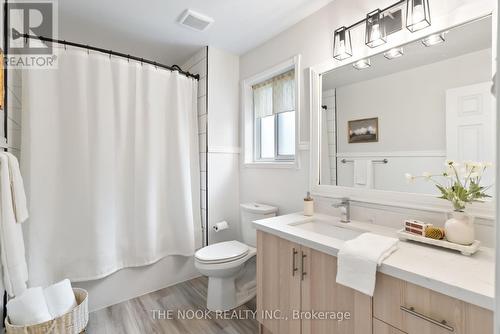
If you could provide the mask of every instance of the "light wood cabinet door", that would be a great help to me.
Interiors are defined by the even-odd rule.
[[[300,310],[300,289],[301,289],[299,256],[300,254],[300,246],[291,242],[258,230],[257,235],[257,315],[259,322],[265,326],[265,328],[274,334],[300,334],[300,319],[293,320],[293,310]]]
[[[405,333],[381,321],[375,318],[373,318],[373,334],[405,334]]]
[[[377,277],[377,283],[373,300],[374,316],[379,319],[409,334],[492,334],[493,316],[492,312],[419,286],[379,273]]]
[[[363,334],[372,333],[372,302],[370,297],[354,290],[336,283],[337,263],[337,258],[305,247],[301,248],[301,263],[303,255],[303,266],[301,274],[302,278],[302,305],[301,309],[303,313],[302,322],[302,334]],[[308,312],[314,311],[326,312],[328,319],[308,319]],[[340,320],[340,313],[347,314],[351,315],[349,319],[345,318]],[[336,319],[330,319],[334,314],[336,314]]]

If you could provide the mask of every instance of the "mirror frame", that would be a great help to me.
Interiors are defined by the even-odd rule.
[[[380,54],[392,48],[415,42],[429,35],[441,32],[492,16],[494,12],[486,8],[484,14],[478,17],[448,27],[444,26],[438,26],[433,29],[423,29],[424,33],[407,34],[408,38],[396,45],[388,43],[383,47],[377,48],[374,53],[354,56],[347,61],[330,61],[326,63],[313,66],[309,68],[311,125],[310,190],[313,195],[334,198],[346,197],[355,202],[361,202],[385,206],[420,210],[445,214],[453,210],[449,202],[441,199],[435,195],[371,189],[365,189],[350,187],[319,184],[320,173],[319,150],[321,122],[320,112],[321,106],[322,82],[321,75],[325,73],[344,66],[350,66],[358,60]],[[495,197],[487,203],[473,203],[468,206],[468,213],[478,218],[491,220],[495,219]],[[492,22],[492,77],[496,70],[496,29],[497,23],[493,15]],[[499,160],[497,156],[496,166]]]

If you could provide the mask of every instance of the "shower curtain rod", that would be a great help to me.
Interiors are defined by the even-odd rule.
[[[59,40],[46,37],[42,36],[37,36],[26,34],[21,34],[15,30],[13,30],[13,39],[23,38],[28,39],[37,39],[44,42],[48,42],[62,44],[66,46],[70,46],[82,48],[107,54],[111,56],[116,56],[139,62],[142,64],[144,63],[172,71],[177,71],[185,76],[193,78],[197,80],[200,78],[199,74],[193,74],[187,71],[183,71],[180,66],[176,65],[169,66],[146,59],[118,52],[112,50],[108,50],[101,48],[68,41],[64,40]]]

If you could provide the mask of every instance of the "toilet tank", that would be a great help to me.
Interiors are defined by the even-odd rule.
[[[245,203],[240,205],[241,213],[241,227],[243,242],[249,246],[256,247],[256,232],[252,225],[252,221],[269,218],[276,216],[278,208],[271,206],[263,204],[257,203]]]

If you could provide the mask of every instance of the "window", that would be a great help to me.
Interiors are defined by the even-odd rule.
[[[290,70],[262,82],[252,86],[253,101],[254,129],[254,161],[293,161],[295,158],[295,115],[296,111],[295,100],[295,70]]]

